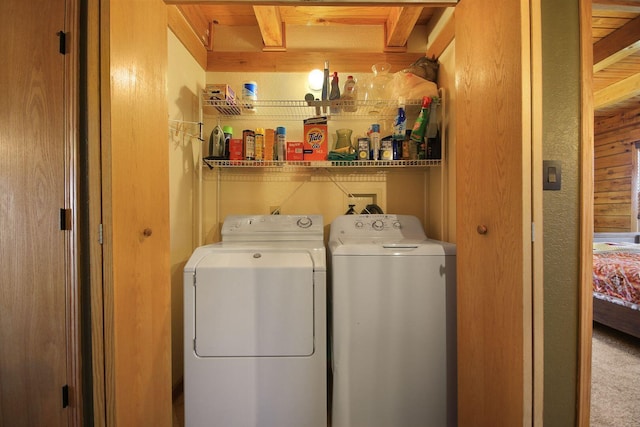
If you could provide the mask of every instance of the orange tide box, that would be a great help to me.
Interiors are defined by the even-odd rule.
[[[328,139],[327,117],[325,116],[304,119],[304,144],[303,148],[304,152],[304,160],[326,160],[328,153]]]

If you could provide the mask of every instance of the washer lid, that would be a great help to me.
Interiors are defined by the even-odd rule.
[[[323,241],[323,219],[322,215],[233,215],[226,218],[223,224],[221,233],[223,242],[234,241],[279,241],[306,240]]]
[[[353,255],[382,255],[386,256],[390,255],[403,256],[434,256],[455,255],[456,251],[454,244],[428,239],[421,240],[413,239],[398,239],[396,240],[372,237],[354,238],[347,237],[334,240],[329,242],[329,250],[332,256],[342,255],[346,256]]]

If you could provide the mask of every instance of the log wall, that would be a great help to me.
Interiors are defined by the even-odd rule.
[[[594,125],[594,143],[595,147],[594,176],[594,232],[621,232],[638,231],[638,195],[638,178],[637,151],[636,144],[640,144],[640,106],[638,108],[606,118],[596,118]]]

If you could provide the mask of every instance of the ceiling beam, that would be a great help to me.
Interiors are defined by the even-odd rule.
[[[202,43],[209,51],[212,47],[211,23],[207,21],[207,18],[198,5],[185,5],[187,4],[177,6],[178,9],[190,25]]]
[[[168,26],[193,57],[204,70],[207,66],[207,50],[187,20],[177,6],[168,6],[167,8]]]
[[[423,7],[395,7],[390,8],[389,15],[385,24],[385,50],[397,48],[401,48],[406,49],[408,39],[416,24],[422,12]]]
[[[427,33],[429,34],[427,44],[427,49],[425,56],[430,58],[434,57],[439,58],[445,50],[455,38],[455,8],[449,6],[449,8],[442,9],[442,11],[437,17],[435,15],[432,20],[434,24],[429,26]]]
[[[593,52],[594,72],[599,71],[616,62],[640,50],[640,15],[604,38],[595,43],[593,47]]]
[[[284,35],[284,26],[281,18],[280,11],[278,6],[253,6],[254,11],[262,37],[265,51],[282,51],[286,50]]]
[[[604,108],[633,97],[640,95],[640,72],[634,75],[611,85],[594,93],[594,109]]]
[[[592,10],[609,10],[621,12],[627,12],[640,13],[640,0],[592,0]]]
[[[274,0],[196,0],[163,0],[167,4],[190,4],[194,3],[201,4],[244,4],[289,5],[293,6],[297,5],[306,6],[312,5],[323,6],[348,6],[352,5],[363,6],[397,6],[401,4],[412,6],[445,7],[457,4],[459,0]]]
[[[208,58],[206,71],[217,72],[234,72],[238,71],[251,72],[307,72],[318,67],[318,58],[330,61],[331,68],[356,73],[371,73],[371,64],[382,62],[389,63],[394,70],[402,70],[422,56],[420,53],[397,53],[334,51],[299,51],[277,52],[208,52]]]

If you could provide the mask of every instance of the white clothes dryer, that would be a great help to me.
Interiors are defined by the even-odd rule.
[[[184,346],[185,368],[184,386],[186,427],[231,427],[327,427],[326,276],[326,251],[324,245],[322,216],[273,215],[269,216],[229,216],[222,226],[222,242],[197,248],[184,268]]]
[[[330,341],[332,348],[332,427],[439,427],[456,425],[456,337],[455,280],[456,274],[455,245],[428,239],[417,217],[403,215],[346,215],[336,218],[331,224],[329,241],[331,330]]]

